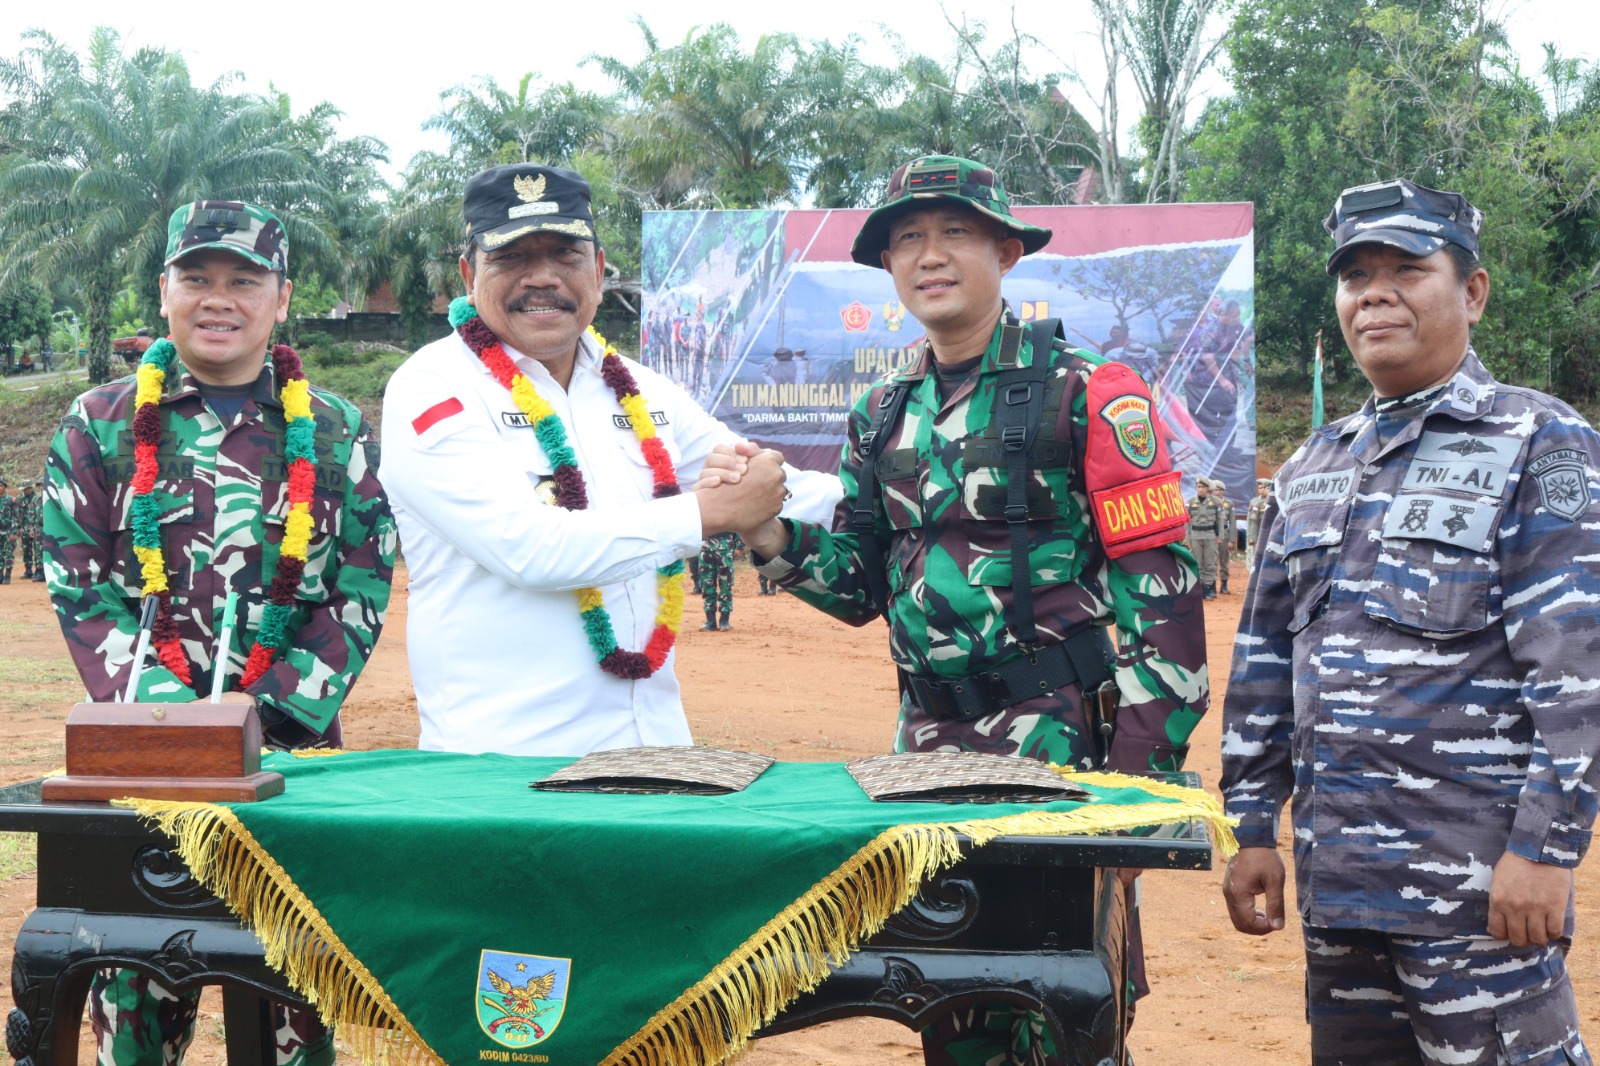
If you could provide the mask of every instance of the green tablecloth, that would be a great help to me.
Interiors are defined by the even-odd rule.
[[[1097,795],[1097,802],[1020,805],[873,804],[838,763],[777,763],[744,792],[726,796],[563,794],[527,787],[570,760],[383,751],[312,758],[272,756],[263,764],[288,779],[284,795],[251,805],[132,801],[175,837],[190,869],[261,935],[269,957],[366,1061],[545,1062],[563,1066],[723,1061],[800,992],[812,987],[911,898],[930,875],[959,858],[958,832],[980,843],[1002,834],[1083,835],[1202,817],[1212,825],[1225,852],[1233,845],[1217,804],[1203,793],[1106,775],[1073,776]]]

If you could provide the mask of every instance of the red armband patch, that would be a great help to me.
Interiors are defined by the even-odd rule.
[[[1107,554],[1112,559],[1181,540],[1190,517],[1179,486],[1180,474],[1172,470],[1166,442],[1167,436],[1145,382],[1130,368],[1114,361],[1097,367],[1090,374],[1087,392],[1088,434],[1085,462],[1085,480],[1095,524]]]

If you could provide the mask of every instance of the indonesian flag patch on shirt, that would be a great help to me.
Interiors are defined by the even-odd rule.
[[[428,408],[412,420],[413,431],[420,437],[425,436],[429,430],[451,418],[464,412],[464,404],[457,398],[451,397]]]

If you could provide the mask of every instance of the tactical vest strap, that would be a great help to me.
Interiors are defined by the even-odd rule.
[[[1036,320],[1031,326],[1032,365],[1002,371],[998,376],[992,419],[1000,440],[1007,468],[1007,501],[1004,513],[1010,531],[1013,607],[1008,624],[1014,639],[1025,648],[1035,645],[1037,638],[1028,551],[1029,509],[1027,501],[1028,462],[1040,424],[1046,385],[1051,374],[1051,349],[1062,328],[1058,319]]]
[[[861,562],[873,606],[887,617],[889,602],[885,548],[876,531],[875,520],[879,490],[876,458],[897,424],[911,388],[911,381],[895,381],[885,387],[866,431],[860,439],[861,461],[856,506],[850,513],[849,529],[857,535]]]

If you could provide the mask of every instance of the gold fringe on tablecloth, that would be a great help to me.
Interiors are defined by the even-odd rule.
[[[914,897],[932,876],[963,857],[962,837],[978,847],[1001,836],[1082,836],[1198,820],[1207,825],[1222,856],[1231,857],[1238,847],[1219,801],[1201,791],[1117,774],[1062,772],[1069,780],[1105,788],[1137,788],[1168,801],[1122,806],[1090,803],[1070,812],[1041,811],[947,823],[911,823],[886,830],[761,928],[702,979],[669,1004],[605,1059],[600,1066],[714,1066],[737,1054],[757,1031],[800,995],[813,989]],[[226,903],[263,940],[268,964],[281,971],[366,1065],[421,1066],[442,1063],[362,963],[347,948],[314,905],[226,807],[180,801],[122,800],[176,840],[179,853],[199,881]]]

